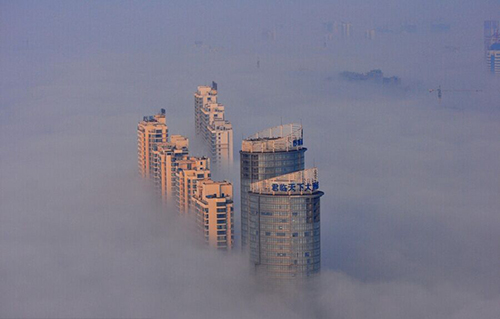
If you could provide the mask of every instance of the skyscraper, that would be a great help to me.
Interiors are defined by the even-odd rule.
[[[173,197],[175,180],[178,165],[177,161],[187,158],[189,153],[188,149],[189,143],[188,139],[186,137],[179,135],[172,135],[170,138],[170,142],[160,143],[153,145],[151,165],[151,175],[153,179],[156,190],[160,195],[164,204]]]
[[[321,255],[320,246],[320,198],[323,194],[319,189],[319,185],[316,168],[311,168],[259,181],[252,183],[249,195],[249,240],[250,260],[255,266],[257,274],[280,278],[307,277],[319,272]]]
[[[203,235],[204,241],[211,247],[221,250],[229,250],[232,248],[234,239],[234,220],[233,197],[233,187],[231,183],[226,181],[218,182],[207,179],[207,180],[198,181],[197,185],[197,189],[192,199],[192,204],[196,217],[198,232]]]
[[[233,161],[233,131],[231,123],[225,119],[225,106],[217,102],[217,85],[214,81],[211,87],[203,86],[199,86],[197,92],[195,92],[195,118],[196,132],[203,140],[212,160],[212,163],[218,170],[231,168]]]
[[[140,174],[144,178],[150,178],[151,168],[152,151],[158,143],[163,143],[168,142],[168,128],[166,124],[166,114],[165,109],[161,109],[160,113],[153,116],[145,116],[141,122],[140,121],[137,128],[138,136],[138,162]]]
[[[249,193],[251,184],[254,182],[271,178],[292,172],[303,170],[305,161],[304,154],[307,149],[303,145],[303,132],[301,124],[288,124],[266,129],[255,134],[242,141],[242,149],[240,153],[241,207],[241,236],[242,248],[246,249],[248,244],[249,202]]]
[[[177,161],[176,184],[176,203],[180,214],[188,214],[191,208],[191,200],[197,188],[197,182],[211,177],[210,168],[210,160],[205,157],[189,157],[178,161]]]
[[[202,115],[201,111],[204,105],[211,103],[217,103],[217,86],[215,82],[212,82],[212,86],[198,86],[198,90],[194,93],[195,102],[194,107],[195,105],[195,129],[196,135],[201,135],[203,132],[202,118],[201,120]]]

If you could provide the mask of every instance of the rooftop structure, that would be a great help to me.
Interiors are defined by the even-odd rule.
[[[266,129],[256,133],[242,141],[242,151],[251,153],[258,152],[274,152],[296,150],[303,148],[303,132],[301,124],[292,123],[290,124],[282,125]]]

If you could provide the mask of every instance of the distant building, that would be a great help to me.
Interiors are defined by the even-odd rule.
[[[498,20],[486,20],[488,21],[484,21],[484,49],[486,54],[494,43],[500,42],[500,24]]]
[[[199,181],[211,178],[210,167],[210,160],[205,157],[189,157],[178,161],[177,160],[176,185],[176,203],[180,214],[189,214],[191,208],[191,200],[197,188],[198,181]]]
[[[160,195],[164,203],[171,200],[175,191],[175,181],[177,170],[179,160],[186,159],[189,153],[188,149],[189,143],[187,138],[180,135],[172,135],[170,138],[170,142],[162,143],[153,146],[151,166],[151,174],[156,190]]]
[[[246,249],[248,245],[249,201],[249,193],[251,184],[254,182],[275,177],[281,175],[296,171],[303,170],[305,161],[304,154],[307,149],[303,145],[303,132],[301,124],[287,124],[263,130],[249,137],[242,141],[242,148],[240,152],[241,210],[241,238],[242,248]]]
[[[204,241],[211,247],[221,250],[228,250],[232,249],[234,241],[234,219],[233,196],[233,187],[231,183],[226,181],[217,182],[207,179],[198,181],[197,185],[197,189],[192,198],[192,204],[196,217],[196,222],[199,234],[203,234]]]
[[[356,82],[370,82],[377,83],[389,86],[397,86],[401,84],[401,78],[396,76],[388,77],[384,77],[383,73],[380,69],[376,69],[370,71],[366,73],[361,73],[345,71],[340,73],[340,77],[344,80]]]
[[[342,37],[347,38],[351,37],[352,35],[352,25],[351,23],[343,22],[341,24],[341,31]]]
[[[371,40],[375,39],[375,31],[374,29],[370,29],[365,31],[365,38]]]
[[[496,43],[492,45],[491,46],[487,52],[487,62],[490,72],[494,74],[500,74],[500,43]]]
[[[143,178],[150,178],[151,172],[151,166],[152,152],[159,143],[164,143],[168,142],[168,128],[166,124],[166,114],[165,109],[161,109],[160,113],[153,116],[145,116],[141,122],[140,121],[137,128],[138,140],[138,164],[140,173]]]
[[[316,168],[311,168],[255,182],[251,184],[249,195],[249,240],[250,260],[255,266],[257,274],[280,278],[307,277],[316,274],[320,271],[321,256],[320,237],[320,198],[323,194],[319,189],[319,185]]]
[[[213,82],[212,87],[200,86],[195,94],[195,122],[197,135],[202,137],[208,150],[213,163],[218,170],[231,169],[233,162],[233,129],[231,123],[225,119],[225,106],[217,102],[217,84]]]

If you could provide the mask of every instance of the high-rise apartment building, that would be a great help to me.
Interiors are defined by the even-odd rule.
[[[201,120],[202,115],[201,111],[204,106],[209,103],[217,103],[217,84],[214,82],[212,82],[212,86],[198,86],[198,90],[194,93],[195,103],[195,127],[196,135],[201,135],[204,130],[202,123],[202,118]]]
[[[210,167],[210,160],[205,157],[189,157],[177,161],[176,184],[176,203],[180,214],[188,214],[191,208],[191,200],[197,188],[198,181],[199,181],[211,178]]]
[[[172,135],[170,138],[170,142],[163,143],[159,143],[153,146],[150,172],[156,189],[161,196],[162,201],[165,203],[173,198],[176,173],[177,173],[178,161],[187,158],[189,153],[188,149],[189,143],[188,139],[186,137],[179,135]]]
[[[195,92],[195,118],[196,134],[202,138],[209,152],[212,162],[218,170],[232,167],[233,160],[233,131],[231,123],[225,119],[225,106],[217,102],[217,84],[213,82],[212,87],[204,86],[199,86],[197,92]]]
[[[487,61],[488,67],[491,73],[499,75],[500,73],[500,43],[496,43],[492,45],[491,45],[489,50],[487,52]]]
[[[303,170],[305,162],[304,154],[307,149],[303,145],[303,132],[301,124],[288,124],[266,129],[255,134],[242,141],[242,150],[240,151],[241,211],[241,236],[242,248],[246,249],[248,244],[249,218],[249,193],[251,184],[257,181],[268,179],[285,174],[297,171]]]
[[[316,168],[311,168],[255,182],[251,184],[249,195],[249,240],[250,260],[255,266],[257,273],[272,277],[284,278],[301,277],[306,277],[319,273],[321,256],[320,243],[320,198],[323,194],[319,189],[319,185]]]
[[[164,143],[168,142],[168,128],[166,124],[166,114],[165,109],[161,109],[160,113],[153,116],[145,116],[141,122],[140,121],[137,128],[138,136],[138,162],[140,174],[144,178],[150,178],[151,174],[151,168],[152,152],[158,143]]]
[[[233,197],[233,188],[232,184],[226,181],[218,182],[207,179],[197,182],[197,189],[192,198],[192,204],[196,217],[198,232],[203,235],[205,243],[214,248],[221,250],[229,250],[233,247],[234,237],[234,220]]]

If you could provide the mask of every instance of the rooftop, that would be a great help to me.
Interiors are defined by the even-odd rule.
[[[303,132],[302,125],[295,123],[287,124],[269,128],[258,132],[242,141],[242,151],[247,152],[267,152],[286,151],[302,149],[303,147]]]

